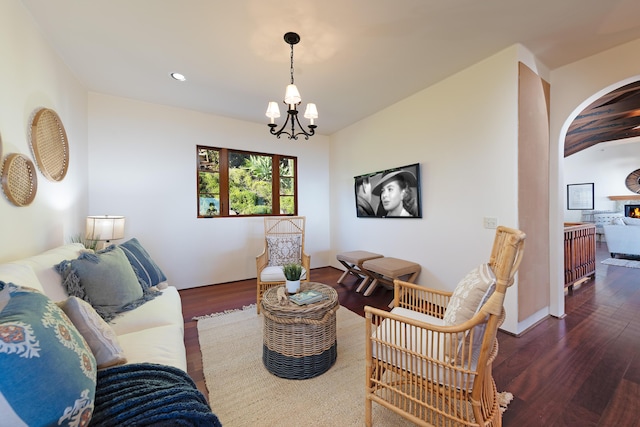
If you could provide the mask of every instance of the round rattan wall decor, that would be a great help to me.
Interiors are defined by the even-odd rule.
[[[69,149],[67,135],[61,120],[55,111],[46,108],[42,108],[36,112],[33,118],[31,126],[31,147],[38,167],[43,175],[48,179],[52,181],[61,181],[65,176],[67,172],[69,161]]]
[[[3,191],[10,202],[17,206],[27,206],[34,200],[37,190],[37,178],[34,165],[29,158],[21,154],[13,153],[7,155],[3,163],[1,182]]]

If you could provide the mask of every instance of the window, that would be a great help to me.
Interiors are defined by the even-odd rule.
[[[292,215],[297,215],[297,157],[241,151],[215,147],[197,146],[198,176],[198,217],[203,218],[237,216]],[[277,165],[277,173],[273,174],[273,165]]]

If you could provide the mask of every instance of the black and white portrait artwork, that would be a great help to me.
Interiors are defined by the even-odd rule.
[[[356,176],[354,185],[357,215],[359,217],[398,218],[422,218],[420,195],[420,164],[413,164],[372,173]]]

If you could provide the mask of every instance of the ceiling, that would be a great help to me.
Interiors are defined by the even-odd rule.
[[[640,82],[636,81],[616,89],[604,95],[589,105],[577,115],[566,132],[564,152],[565,157],[597,144],[604,142],[626,140],[631,141],[631,139],[640,136]]]
[[[284,33],[295,30],[302,38],[294,51],[295,79],[304,103],[315,102],[319,110],[318,133],[331,134],[419,91],[515,43],[522,43],[546,66],[553,69],[640,37],[640,1],[634,0],[330,0],[320,1],[306,0],[180,0],[21,0],[44,35],[78,79],[91,91],[194,110],[264,124],[267,131],[265,112],[268,100],[281,101],[289,78],[290,47],[283,40]],[[184,83],[169,78],[170,72],[180,72],[188,78]]]

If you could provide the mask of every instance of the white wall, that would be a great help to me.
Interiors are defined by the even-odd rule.
[[[70,158],[68,173],[62,182],[50,182],[37,170],[38,189],[35,199],[28,207],[17,207],[9,202],[6,197],[0,197],[0,262],[21,258],[64,243],[82,230],[87,207],[87,102],[86,91],[48,45],[19,1],[15,0],[3,0],[0,4],[0,26],[2,33],[0,40],[0,121],[0,140],[4,159],[8,153],[19,153],[25,155],[35,164],[35,159],[31,152],[28,133],[34,111],[42,107],[55,110],[63,122],[69,141]]]
[[[299,214],[307,217],[306,252],[311,255],[312,267],[327,266],[330,246],[329,193],[329,138],[318,134],[309,140],[291,141],[277,138],[269,134],[267,125],[254,124],[191,111],[91,93],[89,97],[89,139],[90,215],[126,215],[125,238],[138,237],[177,288],[184,288],[226,282],[256,277],[255,257],[261,252],[264,233],[263,218],[197,218],[196,144],[298,156],[298,172]]]
[[[352,250],[366,250],[419,263],[423,267],[417,283],[451,291],[466,272],[481,262],[487,262],[494,236],[494,230],[483,228],[483,216],[497,217],[499,224],[518,228],[517,196],[517,72],[518,46],[513,46],[332,136],[331,171],[332,262],[336,268],[335,253]],[[423,219],[356,218],[353,184],[355,176],[418,162],[421,166]],[[517,312],[517,307],[506,311],[514,316]]]
[[[628,142],[624,140],[616,143],[604,143],[593,146],[565,158],[564,163],[564,178],[565,184],[584,183],[594,183],[594,210],[616,210],[616,202],[609,199],[608,196],[634,195],[625,185],[627,175],[640,167],[640,142]],[[565,210],[565,220],[569,222],[581,221],[581,210]]]

